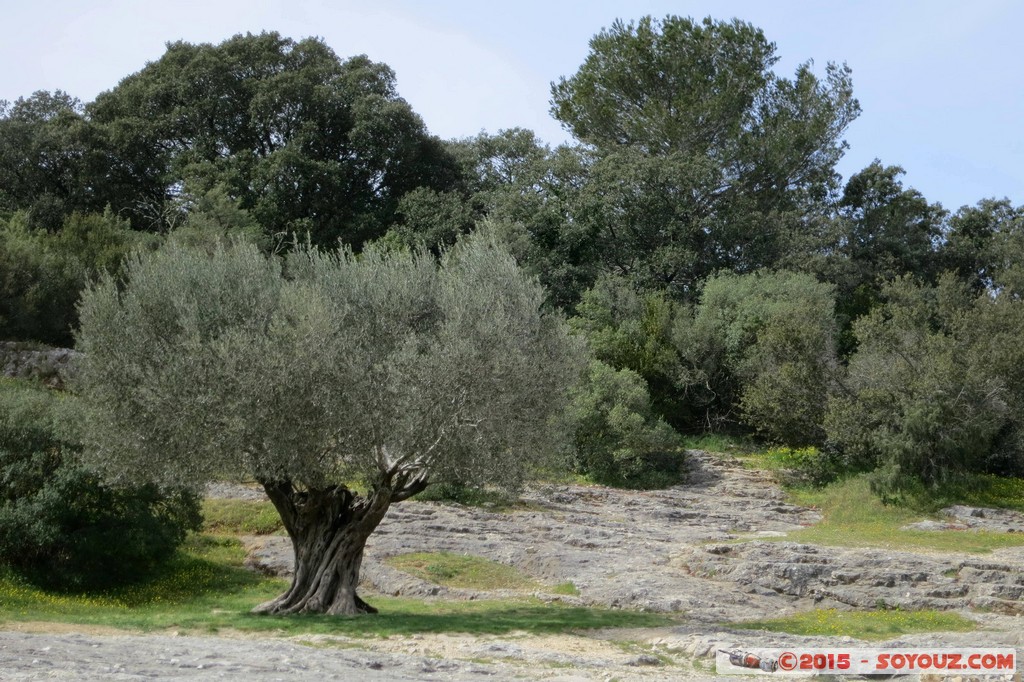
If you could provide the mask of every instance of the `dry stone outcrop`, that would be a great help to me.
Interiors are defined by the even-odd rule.
[[[782,492],[766,473],[746,469],[733,460],[691,450],[689,482],[667,490],[642,492],[573,485],[538,487],[524,494],[525,508],[504,512],[428,502],[408,502],[394,507],[369,543],[362,573],[367,586],[386,594],[423,597],[478,598],[487,595],[441,587],[387,566],[386,558],[407,552],[440,551],[477,555],[516,567],[548,586],[570,581],[580,590],[579,598],[537,593],[541,597],[608,606],[683,613],[699,622],[716,622],[778,615],[814,607],[976,609],[1010,615],[1024,613],[1024,548],[1008,548],[985,556],[816,546],[785,541],[786,534],[820,521],[820,512],[786,503]],[[262,537],[249,540],[249,560],[253,568],[286,576],[291,569],[291,547],[286,537]],[[960,511],[950,518],[984,520],[1008,531],[1020,524],[1015,515],[996,510]]]
[[[53,388],[62,389],[67,378],[74,370],[74,363],[80,353],[71,349],[61,348],[47,348],[35,345],[16,342],[0,341],[0,372],[4,377],[38,380]]]

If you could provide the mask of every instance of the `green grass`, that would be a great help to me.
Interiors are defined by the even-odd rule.
[[[955,613],[928,610],[924,611],[883,610],[875,611],[840,611],[829,609],[801,613],[781,618],[727,624],[736,628],[789,633],[799,635],[847,636],[864,640],[881,640],[912,633],[947,632],[966,632],[976,629],[976,623]]]
[[[540,587],[539,583],[513,567],[476,556],[455,554],[446,552],[412,553],[400,555],[387,559],[386,563],[396,568],[428,581],[448,587],[481,590],[494,590],[498,589],[521,590],[536,589]]]
[[[448,587],[481,590],[538,590],[558,595],[577,596],[581,593],[576,585],[570,581],[547,587],[512,567],[480,557],[443,552],[429,553],[411,553],[388,558],[385,563],[422,579]]]
[[[280,516],[270,501],[257,501],[230,499],[205,499],[202,504],[202,512],[204,520],[204,529],[207,533],[238,535],[266,535],[284,532]]]
[[[902,526],[921,520],[926,516],[910,508],[884,504],[872,493],[866,476],[855,476],[829,485],[823,488],[801,488],[789,490],[791,501],[797,504],[820,508],[825,518],[818,524],[789,534],[780,540],[835,546],[860,547],[875,547],[893,549],[916,549],[981,553],[1004,547],[1024,545],[1024,534],[999,533],[980,531],[927,531],[901,530]]]
[[[684,436],[682,440],[682,447],[686,449],[701,450],[716,453],[726,453],[731,454],[746,453],[756,449],[749,439],[741,437],[710,433],[698,435]]]
[[[567,581],[551,587],[549,591],[554,594],[572,596],[579,596],[580,592],[577,586],[571,581]]]
[[[745,468],[772,471],[779,471],[796,469],[814,459],[819,455],[818,450],[812,447],[806,448],[771,447],[772,448],[752,450],[742,453],[740,458]]]
[[[40,589],[8,572],[0,574],[0,619],[27,621],[55,621],[106,626],[129,629],[156,629],[176,627],[207,629],[225,626],[223,614],[243,612],[281,592],[288,586],[284,581],[260,576],[242,567],[244,552],[238,540],[205,536],[191,537],[184,547],[157,574],[138,584],[99,592],[65,593]]]
[[[1011,478],[985,474],[977,474],[968,478],[948,483],[935,488],[923,489],[912,491],[906,498],[905,502],[913,508],[932,512],[956,504],[981,507],[1003,508],[1024,511],[1024,478]]]
[[[422,633],[454,633],[505,634],[516,630],[537,634],[551,634],[588,629],[668,626],[680,622],[676,617],[632,611],[574,607],[543,603],[535,599],[453,601],[441,602],[363,595],[382,611],[377,616],[339,617],[317,616],[260,616],[249,613],[252,607],[281,593],[287,586],[285,581],[255,574],[243,568],[244,551],[236,539],[205,536],[194,536],[161,573],[138,585],[99,593],[73,594],[44,591],[7,572],[0,573],[0,624],[15,621],[58,622],[138,631],[169,630],[209,633],[225,630],[277,635],[332,634],[351,636],[383,636]]]

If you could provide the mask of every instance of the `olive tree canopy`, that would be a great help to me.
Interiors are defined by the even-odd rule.
[[[296,549],[296,573],[290,591],[259,609],[277,613],[302,612],[350,613],[373,610],[355,594],[363,546],[391,503],[408,499],[431,482],[448,478],[513,487],[552,449],[550,419],[579,371],[578,351],[560,319],[542,310],[543,290],[519,270],[510,256],[488,236],[476,236],[463,241],[437,261],[428,255],[371,248],[362,253],[298,249],[282,262],[241,243],[205,252],[173,245],[129,263],[124,285],[108,278],[86,292],[81,305],[80,349],[85,353],[78,386],[94,412],[84,435],[92,460],[114,476],[132,476],[194,486],[221,476],[249,476],[260,482],[280,513]],[[351,486],[357,481],[367,492],[358,494]]]

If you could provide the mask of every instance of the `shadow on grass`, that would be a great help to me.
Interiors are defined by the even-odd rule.
[[[245,614],[233,627],[248,630],[283,630],[290,633],[307,632],[356,636],[380,636],[436,633],[505,634],[515,631],[538,635],[597,629],[671,626],[681,622],[678,617],[661,614],[524,602],[492,601],[466,602],[424,602],[391,598],[368,598],[369,602],[380,609],[380,614],[349,617],[303,615],[299,616],[264,616]]]
[[[310,634],[335,634],[353,636],[378,636],[434,633],[504,634],[513,631],[547,634],[579,630],[666,626],[680,622],[677,617],[632,611],[569,606],[559,603],[545,604],[534,598],[476,601],[432,601],[365,595],[382,613],[352,617],[312,615],[272,616],[251,614],[251,608],[280,594],[287,588],[287,581],[255,574],[243,567],[244,553],[237,539],[202,536],[191,537],[187,545],[156,574],[135,584],[101,592],[79,593],[57,592],[42,589],[7,571],[0,571],[0,621],[30,621],[77,624],[146,631],[171,629],[213,633],[223,629],[281,635]]]
[[[155,571],[138,582],[104,591],[93,596],[105,598],[131,608],[155,604],[172,605],[183,605],[197,602],[207,597],[240,594],[262,587],[266,589],[272,581],[243,567],[244,553],[237,539],[198,535],[190,538],[184,550],[177,553]]]
[[[189,539],[186,546],[152,572],[131,583],[108,589],[89,591],[61,591],[40,587],[27,578],[9,570],[0,571],[0,614],[8,619],[100,623],[118,627],[161,627],[163,621],[183,616],[207,613],[217,605],[224,604],[225,608],[236,609],[241,605],[267,599],[283,590],[286,585],[283,581],[258,575],[242,567],[244,552],[236,539],[196,536]]]

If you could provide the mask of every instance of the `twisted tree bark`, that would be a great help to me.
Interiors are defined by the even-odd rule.
[[[385,488],[376,490],[365,498],[341,486],[297,492],[290,482],[263,482],[268,496],[279,512],[292,541],[295,555],[295,570],[291,586],[284,594],[255,608],[253,612],[271,614],[320,613],[332,615],[352,615],[362,613],[376,613],[375,609],[360,598],[357,593],[361,563],[367,539],[383,518],[395,496],[392,490]]]

